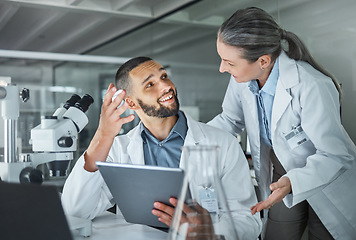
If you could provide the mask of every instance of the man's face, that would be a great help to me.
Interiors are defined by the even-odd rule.
[[[179,108],[179,102],[177,97],[177,93],[174,85],[168,77],[167,73],[163,66],[154,61],[148,61],[141,64],[132,70],[129,75],[132,82],[132,96],[136,99],[138,104],[145,114],[151,117],[166,118],[178,114]]]

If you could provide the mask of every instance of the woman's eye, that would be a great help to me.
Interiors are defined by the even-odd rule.
[[[169,75],[166,74],[162,75],[162,79],[166,79],[168,76]]]
[[[148,88],[152,86],[154,84],[150,83],[146,85],[146,88]]]

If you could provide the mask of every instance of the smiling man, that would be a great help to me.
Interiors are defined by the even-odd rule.
[[[181,147],[189,145],[218,145],[220,149],[219,157],[222,167],[218,171],[228,199],[236,213],[233,217],[239,239],[257,239],[261,229],[261,221],[258,215],[252,216],[249,207],[257,203],[247,161],[237,141],[232,135],[213,127],[195,121],[182,111],[179,110],[179,103],[176,89],[163,66],[147,57],[138,57],[130,60],[120,67],[116,75],[116,85],[123,90],[113,101],[112,97],[118,89],[111,83],[104,98],[98,128],[87,150],[78,160],[67,180],[63,189],[62,200],[64,209],[69,215],[92,219],[114,205],[113,198],[97,168],[95,162],[102,161],[124,163],[153,165],[169,167],[181,167]],[[171,222],[174,209],[156,201],[153,212],[168,227]],[[135,111],[141,121],[139,125],[125,135],[117,136],[124,124],[133,120],[134,114],[121,119],[120,115],[128,108]],[[126,103],[118,107],[124,98]]]

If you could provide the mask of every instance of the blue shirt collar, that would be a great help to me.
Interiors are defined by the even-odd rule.
[[[277,58],[270,74],[265,84],[262,88],[261,90],[270,95],[273,96],[275,95],[276,87],[279,75],[279,59]]]
[[[174,133],[178,134],[183,140],[184,142],[187,132],[188,129],[186,117],[182,111],[179,111],[178,114],[178,119],[175,125],[174,126],[166,139],[161,142],[163,142],[167,141]],[[141,136],[144,142],[146,141],[145,137],[148,136],[152,139],[154,139],[158,142],[159,142],[150,132],[144,125],[141,121],[140,126],[140,128]]]
[[[263,91],[264,92],[272,96],[274,96],[275,95],[276,87],[279,75],[279,56],[276,60],[271,72],[265,84],[262,88],[261,90],[260,90],[258,85],[257,80],[251,80],[248,86],[251,92],[255,94],[257,94],[259,91]]]

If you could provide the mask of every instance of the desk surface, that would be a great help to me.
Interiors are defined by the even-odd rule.
[[[148,226],[137,224],[133,224],[127,223],[124,219],[122,215],[117,215],[107,212],[95,218],[92,222],[92,233],[89,238],[80,236],[78,229],[73,231],[73,236],[75,240],[85,239],[88,240],[108,240],[112,239],[119,240],[134,240],[148,240],[152,239],[156,240],[165,239],[167,238],[167,233],[157,229]]]

